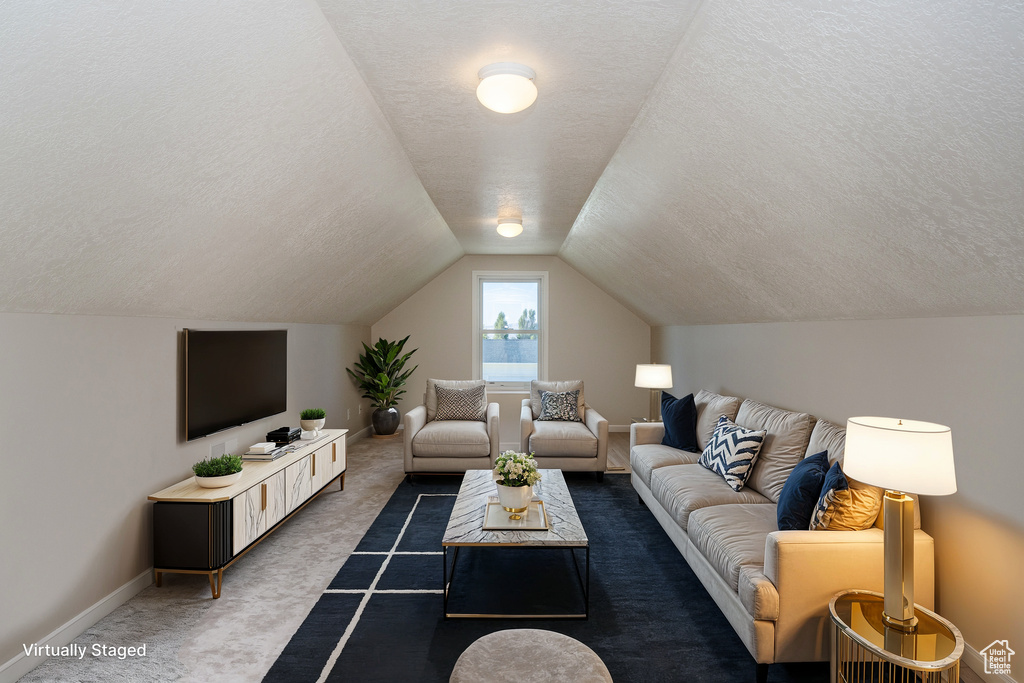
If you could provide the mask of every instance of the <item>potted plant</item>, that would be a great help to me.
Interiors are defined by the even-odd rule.
[[[238,481],[241,477],[243,464],[241,457],[236,455],[225,454],[216,458],[212,457],[195,463],[192,468],[195,476],[195,480],[198,485],[205,488],[218,488],[228,486]]]
[[[504,510],[511,513],[509,519],[516,520],[521,519],[521,513],[526,511],[533,496],[533,485],[542,479],[532,453],[528,454],[509,450],[502,453],[496,460],[493,472],[498,494],[498,499]]]
[[[403,371],[405,364],[416,349],[403,355],[402,351],[410,336],[393,343],[381,337],[373,347],[363,344],[365,353],[361,354],[353,369],[346,368],[347,372],[364,392],[362,396],[371,400],[374,410],[371,418],[375,433],[382,436],[393,435],[398,428],[400,415],[396,406],[398,397],[405,393],[404,386],[408,378],[419,366]]]
[[[313,438],[317,438],[320,434],[319,430],[322,429],[325,423],[325,410],[318,408],[313,409],[305,409],[300,414],[300,425],[302,430],[315,433]]]

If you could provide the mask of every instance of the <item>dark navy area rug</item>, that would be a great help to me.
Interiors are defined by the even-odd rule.
[[[590,474],[564,475],[590,542],[590,615],[588,620],[443,619],[441,541],[462,477],[420,477],[412,485],[403,481],[265,677],[268,683],[293,683],[321,681],[447,681],[460,654],[479,637],[506,628],[536,628],[557,631],[585,643],[603,659],[615,681],[749,683],[755,679],[755,662],[690,568],[630,485],[628,475],[607,475],[600,484]],[[502,601],[522,594],[523,610],[578,609],[582,599],[569,551],[463,549],[455,573],[461,612],[494,604],[496,590],[505,590]],[[771,665],[769,681],[780,683],[816,683],[828,680],[828,663]]]

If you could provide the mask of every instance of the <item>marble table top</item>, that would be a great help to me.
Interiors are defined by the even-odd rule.
[[[567,546],[584,547],[588,545],[588,539],[579,518],[561,471],[557,469],[541,469],[542,479],[534,488],[534,496],[543,500],[550,526],[550,530],[483,530],[483,526],[487,499],[497,493],[491,470],[470,470],[466,472],[442,541],[442,546],[483,545],[533,546]]]

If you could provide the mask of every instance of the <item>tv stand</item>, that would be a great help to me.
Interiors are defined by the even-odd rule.
[[[241,480],[231,486],[214,489],[201,488],[190,478],[150,495],[148,499],[153,500],[154,580],[157,587],[162,586],[162,573],[206,574],[209,579],[212,597],[220,598],[224,571],[336,481],[343,491],[346,468],[345,436],[349,430],[322,430],[321,437],[305,444],[298,440],[295,452],[269,462],[244,461]]]

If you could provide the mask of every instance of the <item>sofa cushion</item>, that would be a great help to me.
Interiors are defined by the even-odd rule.
[[[805,456],[815,419],[809,414],[784,410],[748,399],[740,406],[735,422],[748,429],[767,431],[755,466],[746,484],[776,502],[791,471]]]
[[[671,394],[663,391],[661,397],[661,412],[665,432],[661,444],[692,452],[698,452],[696,430],[696,407],[692,393],[682,398],[677,398]]]
[[[810,526],[810,521],[819,498],[826,474],[829,469],[828,451],[824,451],[806,458],[796,465],[786,482],[778,501],[777,525],[779,530],[807,530]]]
[[[653,470],[651,477],[651,493],[678,525],[686,532],[690,514],[696,510],[711,506],[727,505],[736,503],[757,504],[768,504],[772,502],[758,492],[748,489],[734,491],[715,473],[708,470],[697,464],[681,464],[661,467]],[[775,509],[772,505],[771,513],[775,515]]]
[[[738,589],[740,601],[747,611],[754,619],[774,621],[778,620],[780,615],[779,596],[777,588],[763,572],[763,566],[753,565],[742,565],[739,572]]]
[[[536,421],[534,425],[534,430],[529,439],[529,450],[536,456],[597,457],[598,441],[596,436],[582,422],[556,421]]]
[[[700,390],[694,397],[697,412],[696,431],[698,442],[698,449],[703,450],[710,439],[718,422],[718,418],[723,415],[734,421],[742,400],[737,397],[722,396],[705,390]]]
[[[845,448],[845,428],[825,420],[818,419],[812,429],[805,457],[809,457],[822,451],[827,451],[830,465],[836,462],[842,462]]]
[[[434,421],[437,409],[437,400],[435,387],[440,385],[448,388],[465,389],[477,386],[485,386],[485,380],[449,380],[427,379],[425,395],[426,415],[427,422]]]
[[[578,413],[583,417],[585,400],[584,391],[584,384],[582,380],[553,381],[532,380],[531,384],[530,397],[533,419],[537,420],[541,413],[542,408],[541,401],[541,391],[562,392],[575,390],[579,391],[578,400]]]
[[[738,581],[741,567],[750,565],[763,570],[766,538],[769,533],[777,530],[776,521],[776,506],[769,504],[738,504],[707,507],[695,511],[690,515],[687,532],[689,539],[731,588],[738,593]]]
[[[696,464],[700,454],[680,450],[659,444],[640,444],[631,448],[630,459],[631,470],[650,488],[651,484],[651,474],[654,469],[665,466],[683,464]]]
[[[481,385],[463,389],[453,388],[437,385],[435,389],[437,408],[435,414],[436,421],[460,420],[484,421],[486,412],[486,399],[485,386]]]
[[[829,470],[825,478],[820,496],[813,513],[809,528],[813,530],[855,531],[869,528],[874,524],[881,506],[881,498],[876,496],[870,489],[852,489],[839,464],[835,463]]]
[[[541,391],[541,413],[536,419],[540,421],[563,421],[582,422],[582,415],[578,405],[579,390],[562,392]]]
[[[723,415],[720,418],[713,436],[700,456],[698,463],[723,477],[728,485],[735,491],[739,491],[750,475],[757,461],[759,451],[766,433],[762,430],[750,430],[737,425]]]
[[[415,434],[412,440],[412,454],[417,457],[477,457],[490,455],[490,442],[485,423],[478,421],[465,421],[451,420],[429,422]]]

